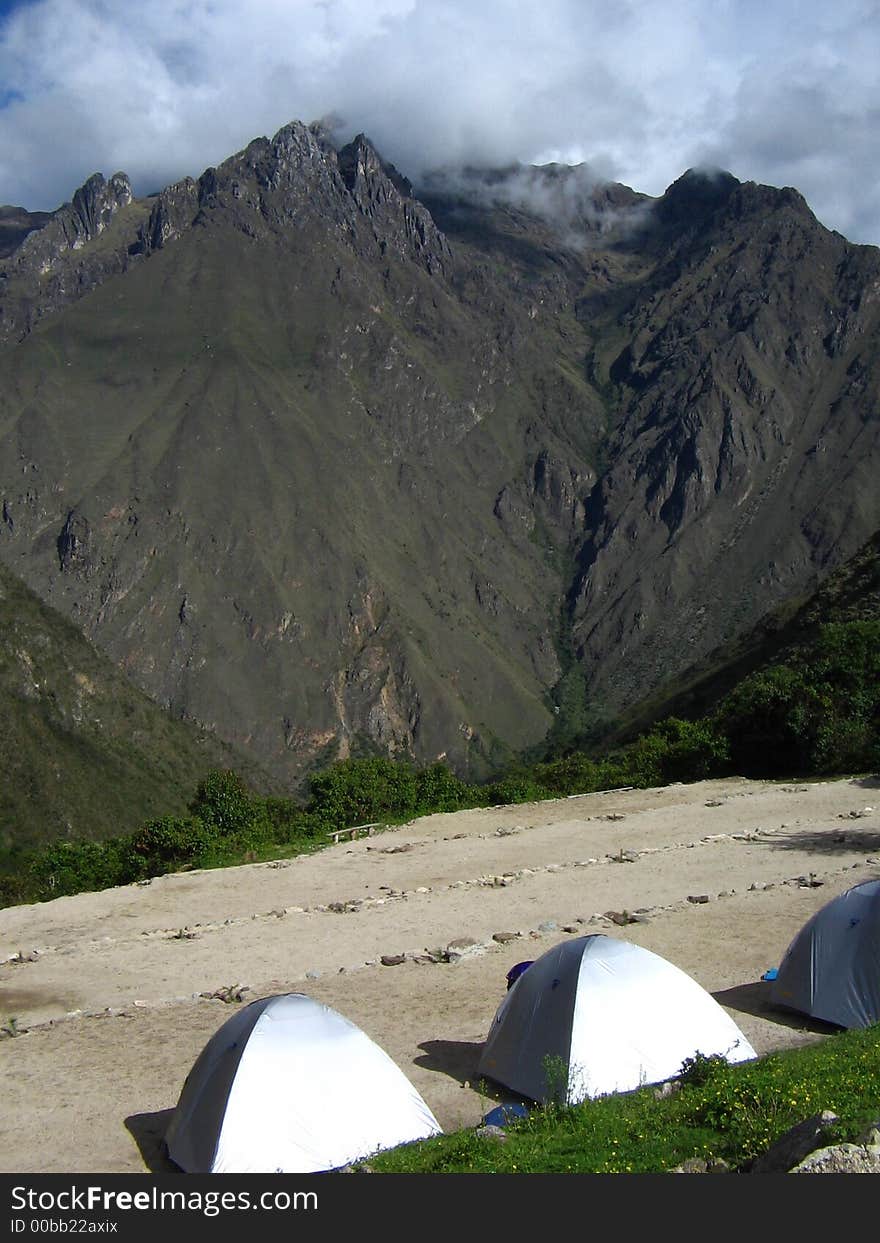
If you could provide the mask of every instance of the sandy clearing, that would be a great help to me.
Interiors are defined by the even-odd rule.
[[[487,1102],[471,1085],[479,1047],[504,990],[504,974],[517,959],[535,957],[563,937],[596,931],[633,940],[678,964],[718,997],[760,1053],[821,1038],[823,1028],[768,1009],[760,980],[812,912],[856,882],[880,875],[880,797],[875,780],[780,784],[730,780],[434,816],[279,866],[261,865],[164,877],[143,885],[0,911],[0,1017],[28,1031],[0,1044],[7,1105],[0,1127],[0,1171],[139,1172],[162,1167],[156,1144],[192,1061],[232,1008],[199,995],[232,984],[248,985],[246,1000],[280,991],[305,991],[347,1014],[383,1046],[420,1090],[445,1129],[473,1124]],[[380,955],[418,955],[464,936],[488,947],[455,963],[381,966]],[[603,914],[645,910],[647,922],[616,925]],[[500,930],[520,934],[503,947],[491,939]]]

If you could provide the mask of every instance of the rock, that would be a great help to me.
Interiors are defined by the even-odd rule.
[[[490,1139],[502,1143],[507,1142],[508,1138],[507,1132],[503,1128],[493,1125],[484,1125],[476,1128],[475,1133],[476,1137],[482,1139]]]
[[[312,969],[306,971],[305,978],[309,980],[318,980],[321,976],[321,972],[317,970]]]
[[[492,939],[500,944],[506,944],[514,940],[518,939],[520,934],[516,932],[503,931],[494,933]]]
[[[764,1153],[754,1160],[750,1173],[782,1173],[790,1170],[818,1148],[830,1127],[837,1121],[837,1115],[828,1109],[797,1124],[784,1134]]]
[[[562,930],[567,933],[577,933],[581,930],[577,924],[564,924]]]
[[[668,1172],[676,1174],[706,1174],[729,1173],[731,1168],[726,1161],[720,1158],[711,1157],[707,1159],[694,1157],[687,1159],[678,1166]]]
[[[653,1094],[655,1099],[660,1100],[675,1094],[681,1090],[681,1082],[678,1080],[669,1080],[655,1088]]]
[[[466,957],[481,954],[486,951],[486,946],[470,938],[464,937],[451,942],[446,947],[447,960],[451,963],[455,963]]]
[[[387,966],[393,966],[400,965],[405,962],[406,954],[399,954],[397,955],[382,955],[380,959],[382,965]]]
[[[704,1174],[708,1172],[708,1164],[706,1160],[694,1157],[687,1159],[669,1172],[675,1174]]]
[[[604,918],[609,919],[617,926],[624,926],[637,921],[630,913],[624,910],[620,912],[613,911],[609,911],[604,914]]]
[[[634,863],[638,861],[639,855],[637,851],[622,849],[616,854],[608,856],[612,861],[622,863]]]
[[[880,1147],[844,1143],[815,1150],[790,1170],[791,1174],[817,1174],[880,1173]]]
[[[710,898],[708,894],[704,894],[700,895],[688,895],[687,901],[693,904],[704,904],[709,902]]]
[[[538,924],[538,932],[554,932],[558,930],[558,924],[552,920],[546,920]]]

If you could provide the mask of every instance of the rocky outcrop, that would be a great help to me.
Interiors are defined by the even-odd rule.
[[[133,254],[148,254],[179,238],[181,234],[191,227],[197,215],[199,204],[199,185],[191,178],[186,178],[162,191],[157,197],[147,221],[141,228],[137,239],[133,246]]]
[[[104,232],[120,209],[131,203],[133,195],[129,178],[119,171],[107,181],[100,173],[93,174],[75,193],[71,202],[58,209],[44,228],[29,235],[15,253],[12,269],[36,269],[43,276],[51,272],[68,252],[81,250],[86,244]]]
[[[115,241],[98,252],[88,246],[111,229],[119,213],[133,202],[132,187],[125,173],[116,173],[108,180],[96,172],[76,191],[71,202],[63,205],[40,227],[28,231],[21,241],[0,263],[0,341],[20,338],[27,334],[39,320],[59,310],[124,269],[128,262],[128,248],[131,238],[121,231]]]
[[[451,266],[452,258],[449,243],[435,224],[429,212],[413,195],[410,183],[392,166],[382,161],[372,144],[361,134],[339,152],[337,162],[341,177],[358,210],[372,223],[376,240],[382,254],[391,244],[402,258],[414,258],[431,273],[446,273]]]

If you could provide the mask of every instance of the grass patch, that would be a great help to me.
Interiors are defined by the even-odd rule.
[[[652,1086],[571,1106],[551,1105],[509,1125],[507,1142],[479,1137],[470,1129],[405,1146],[369,1159],[374,1172],[388,1173],[656,1173],[670,1170],[689,1158],[725,1160],[731,1169],[742,1172],[791,1126],[828,1108],[839,1118],[828,1142],[853,1141],[880,1115],[880,1024],[869,1028],[830,1036],[820,1043],[733,1066],[714,1058],[696,1058],[680,1074],[680,1090],[657,1100]]]

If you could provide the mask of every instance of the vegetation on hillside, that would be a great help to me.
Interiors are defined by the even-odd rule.
[[[141,691],[69,621],[41,600],[0,562],[0,856],[0,872],[17,870],[16,859],[54,839],[102,838],[133,831],[147,819],[168,812],[183,813],[195,785],[213,768],[236,767],[254,784],[269,788],[258,766],[209,731],[176,718]]]
[[[332,765],[314,776],[304,806],[291,799],[257,795],[234,770],[214,770],[200,782],[185,815],[168,815],[148,820],[133,833],[90,842],[62,841],[18,857],[0,878],[0,898],[5,904],[37,900],[134,882],[180,868],[203,868],[313,850],[327,843],[329,833],[368,822],[392,823],[435,812],[539,800],[623,786],[644,787],[730,775],[790,777],[872,771],[880,767],[880,620],[860,620],[823,625],[813,645],[745,678],[707,715],[694,721],[670,716],[618,751],[599,757],[576,751],[553,760],[512,768],[503,778],[478,786],[459,779],[442,763],[419,769],[381,757],[351,759]]]

